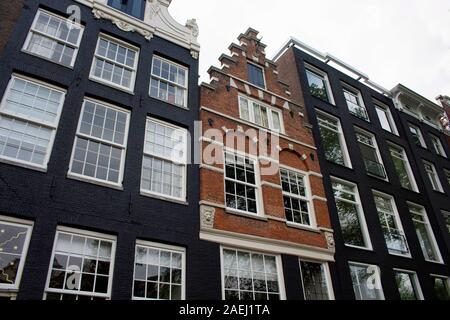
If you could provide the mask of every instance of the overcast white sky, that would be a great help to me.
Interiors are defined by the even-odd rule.
[[[212,65],[218,65],[218,58],[221,53],[228,53],[228,45],[250,26],[260,31],[264,43],[268,44],[267,53],[270,59],[291,35],[321,51],[330,53],[365,73],[374,81],[388,89],[392,88],[400,82],[433,101],[440,94],[450,95],[450,0],[299,0],[173,0],[169,10],[176,20],[183,23],[189,18],[196,18],[200,28],[199,40],[202,47],[200,62],[200,73],[202,81],[208,80],[207,69]]]

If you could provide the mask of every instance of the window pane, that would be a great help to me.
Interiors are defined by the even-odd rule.
[[[341,143],[341,136],[342,134],[338,131],[339,123],[332,119],[326,118],[325,116],[319,115],[318,117],[319,125],[322,141],[325,151],[325,155],[326,159],[337,164],[341,165],[345,165],[343,150]],[[331,129],[335,127],[337,129]]]
[[[447,278],[434,278],[434,288],[436,299],[446,301],[450,300],[450,290],[448,280]]]
[[[308,80],[311,94],[316,97],[322,100],[329,102],[329,99],[326,85],[325,81],[326,81],[324,77],[317,74],[309,70],[306,70]]]
[[[303,285],[306,300],[329,300],[328,287],[324,268],[323,264],[307,262],[301,261],[301,269]]]
[[[387,131],[393,133],[393,128],[392,130],[391,124],[389,118],[388,111],[379,107],[376,106],[376,111],[381,124],[382,128]]]
[[[397,285],[400,295],[401,300],[417,300],[419,299],[416,291],[415,282],[413,278],[415,276],[412,274],[400,272],[395,273]]]
[[[379,275],[375,266],[365,266],[350,264],[350,269],[354,291],[357,300],[383,300],[382,290]]]
[[[391,157],[394,163],[394,165],[402,187],[410,190],[414,190],[411,179],[409,168],[408,160],[404,150],[399,147],[391,146],[390,149]]]
[[[264,76],[262,68],[250,63],[247,64],[248,72],[248,76],[249,82],[261,88],[265,88]]]

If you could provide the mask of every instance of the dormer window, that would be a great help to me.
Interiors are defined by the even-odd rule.
[[[108,0],[108,4],[109,6],[118,10],[121,11],[126,14],[134,17],[143,21],[144,17],[146,0]]]
[[[248,75],[248,81],[254,85],[259,87],[263,89],[265,89],[265,85],[264,72],[262,68],[256,65],[251,63],[247,63]]]

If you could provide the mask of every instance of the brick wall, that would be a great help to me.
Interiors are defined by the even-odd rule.
[[[18,0],[10,1],[2,0],[0,3],[0,55],[2,55],[5,47],[10,37],[12,31],[14,27],[21,12],[25,0]]]

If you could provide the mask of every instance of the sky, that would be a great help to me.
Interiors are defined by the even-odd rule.
[[[212,65],[219,66],[218,57],[223,53],[229,53],[228,46],[233,42],[237,42],[237,36],[251,27],[259,31],[263,43],[267,44],[267,57],[271,59],[287,40],[292,36],[324,53],[329,53],[366,74],[373,81],[390,90],[399,82],[434,102],[436,97],[441,94],[450,95],[450,0],[283,0],[271,1],[265,0],[173,0],[169,10],[171,14],[178,22],[183,23],[189,18],[196,18],[200,29],[199,41],[201,45],[200,68],[201,81],[209,81],[207,70]]]

